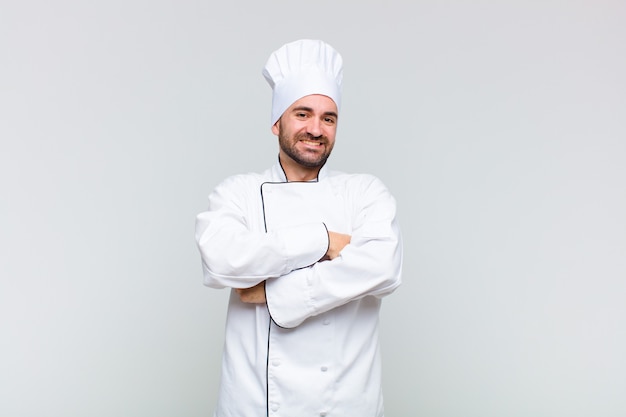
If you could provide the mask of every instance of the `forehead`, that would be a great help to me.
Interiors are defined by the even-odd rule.
[[[336,103],[329,97],[324,95],[314,94],[305,96],[297,100],[290,106],[288,110],[299,108],[308,108],[316,112],[323,113],[337,113],[337,108]]]

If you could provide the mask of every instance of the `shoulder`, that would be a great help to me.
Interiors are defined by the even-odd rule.
[[[209,201],[215,201],[228,200],[237,205],[243,205],[243,202],[247,200],[253,199],[254,196],[259,194],[261,185],[265,180],[263,175],[258,173],[247,173],[243,174],[237,174],[229,176],[222,180],[212,191],[209,196]]]
[[[342,186],[351,189],[356,189],[362,192],[369,190],[387,190],[387,188],[379,178],[371,174],[365,173],[347,173],[339,171],[328,171],[328,181],[329,181],[336,186]]]
[[[224,179],[217,185],[216,189],[235,189],[258,188],[265,181],[267,181],[267,177],[262,174],[258,173],[245,173],[243,174],[237,174],[229,176]]]
[[[374,175],[365,173],[353,173],[349,174],[343,172],[331,171],[327,178],[332,187],[337,195],[343,195],[347,202],[349,202],[358,210],[366,208],[382,207],[385,212],[395,212],[396,208],[396,200],[389,190],[381,180]]]

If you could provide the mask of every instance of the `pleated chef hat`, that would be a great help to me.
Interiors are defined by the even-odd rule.
[[[319,94],[328,96],[333,100],[339,110],[341,98],[341,90],[343,71],[341,55],[332,47],[322,41],[305,39],[286,44],[271,54],[263,70],[263,75],[273,90],[271,124],[275,123],[289,106],[302,97],[313,94]]]

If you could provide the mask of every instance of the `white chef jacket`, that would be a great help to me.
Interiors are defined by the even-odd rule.
[[[247,288],[266,280],[266,304],[248,304],[241,302],[236,292],[231,291],[227,314],[220,389],[215,417],[291,417],[326,416],[382,417],[383,407],[378,330],[381,299],[400,285],[402,249],[394,199],[379,179],[370,175],[341,173],[322,168],[316,182],[288,182],[279,163],[264,173],[237,175],[224,180],[209,197],[209,209],[197,216],[196,239],[201,253],[205,285],[215,288]],[[317,261],[325,255],[329,244],[327,230],[351,235],[351,241],[333,261]]]

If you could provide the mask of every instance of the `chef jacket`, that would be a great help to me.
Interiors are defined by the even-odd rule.
[[[266,280],[266,304],[242,303],[235,291],[231,291],[227,313],[220,388],[215,417],[279,417],[333,416],[383,417],[383,404],[378,333],[381,298],[391,293],[401,282],[402,246],[396,215],[395,200],[379,179],[370,175],[341,173],[322,168],[315,182],[288,182],[279,163],[264,173],[232,176],[221,183],[210,196],[208,211],[197,215],[196,238],[201,254],[205,285],[214,288],[248,288]],[[351,241],[334,260],[321,261],[329,246],[327,230],[351,235]]]

